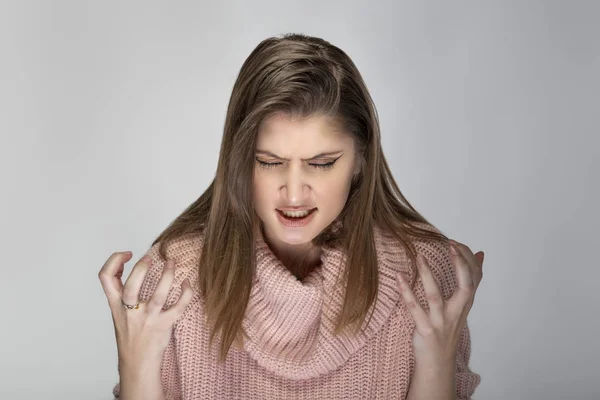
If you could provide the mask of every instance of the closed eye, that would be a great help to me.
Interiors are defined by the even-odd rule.
[[[309,163],[309,165],[315,168],[325,170],[331,169],[337,160],[337,159],[330,162],[325,163],[321,164]],[[262,161],[257,158],[256,160],[262,168],[272,168],[282,164],[281,162],[268,163]]]
[[[335,160],[330,162],[322,164],[308,164],[316,168],[325,169],[331,169],[337,160]]]

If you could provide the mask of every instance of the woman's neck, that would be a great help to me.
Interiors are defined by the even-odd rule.
[[[315,269],[321,264],[321,251],[311,251],[306,257],[290,256],[286,254],[279,254],[273,249],[274,254],[280,259],[282,263],[297,279],[301,281],[305,278]]]
[[[293,245],[274,239],[269,238],[267,235],[263,235],[265,241],[273,253],[281,262],[298,280],[302,280],[321,264],[321,260],[322,248],[309,243],[298,245]]]

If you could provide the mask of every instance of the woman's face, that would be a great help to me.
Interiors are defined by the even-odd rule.
[[[353,138],[342,133],[330,117],[320,115],[301,120],[292,120],[280,114],[262,122],[258,130],[254,172],[254,189],[255,211],[262,223],[266,238],[272,240],[293,245],[308,243],[336,219],[345,205],[353,175],[360,171],[360,165],[356,157]],[[298,214],[285,216],[284,211],[298,209],[303,213],[310,212],[309,216]]]

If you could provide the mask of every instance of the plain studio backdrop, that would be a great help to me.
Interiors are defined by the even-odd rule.
[[[314,1],[269,1],[171,2],[11,1],[0,4],[0,148],[2,252],[1,283],[0,399],[108,399],[118,378],[116,347],[110,311],[97,275],[105,260],[115,251],[132,250],[135,258],[126,265],[125,277],[162,229],[205,190],[215,173],[226,108],[233,83],[244,60],[261,40],[288,32],[299,32],[324,38],[345,51],[355,61],[372,94],[380,116],[383,147],[401,190],[418,210],[448,236],[486,254],[483,279],[468,319],[472,337],[471,368],[483,377],[474,399],[596,399],[600,397],[598,230],[599,204],[600,3],[592,1],[387,1],[364,2]]]

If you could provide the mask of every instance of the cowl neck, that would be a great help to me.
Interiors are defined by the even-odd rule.
[[[375,227],[374,233],[379,273],[379,289],[377,297],[357,335],[353,335],[349,330],[333,336],[334,326],[343,305],[345,288],[337,281],[342,276],[349,255],[342,248],[324,246],[321,255],[321,264],[300,282],[275,255],[260,234],[256,242],[256,265],[250,297],[242,325],[247,336],[243,342],[243,349],[261,366],[279,376],[296,380],[312,378],[334,371],[346,361],[383,327],[396,307],[400,298],[395,277],[399,270],[408,273],[407,258],[403,249],[392,237]],[[371,321],[367,324],[371,311],[373,311]]]

